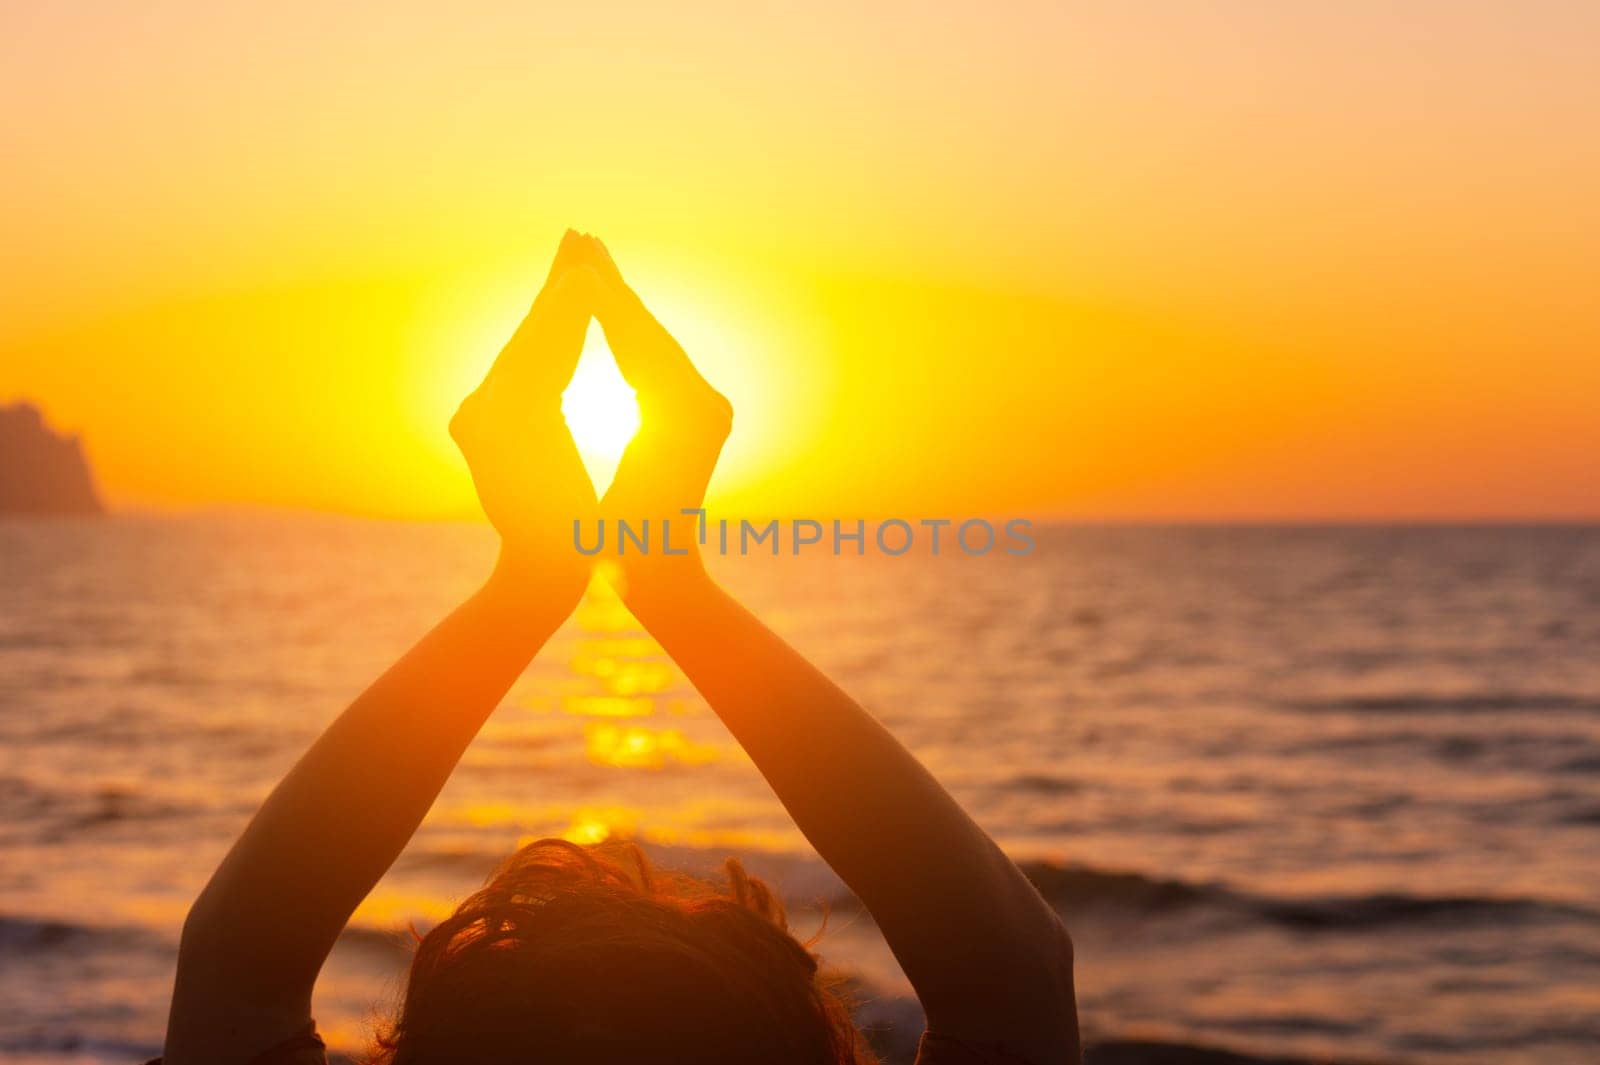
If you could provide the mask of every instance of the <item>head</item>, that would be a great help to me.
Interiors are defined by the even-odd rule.
[[[731,859],[722,887],[653,870],[639,848],[617,842],[587,848],[558,840],[541,840],[515,853],[474,896],[420,940],[399,1015],[381,1039],[375,1065],[605,1065],[611,1063],[855,1065],[872,1061],[838,996],[820,979],[817,958],[789,933],[780,901]]]

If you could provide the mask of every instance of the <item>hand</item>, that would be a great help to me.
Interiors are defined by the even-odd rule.
[[[599,283],[594,269],[583,262],[587,239],[570,230],[564,236],[546,282],[520,327],[499,355],[480,386],[464,400],[450,424],[450,431],[469,465],[481,505],[503,540],[495,577],[521,591],[535,591],[571,610],[587,585],[590,563],[573,547],[573,521],[590,519],[596,506],[596,494],[561,413],[561,397],[578,362]]]
[[[652,585],[705,573],[698,548],[700,520],[681,511],[701,507],[709,480],[732,425],[732,404],[702,378],[684,351],[625,282],[601,241],[588,237],[584,247],[584,259],[596,273],[595,311],[622,376],[636,391],[640,417],[639,429],[625,450],[612,483],[599,507],[614,531],[618,518],[635,525],[648,519],[652,530],[649,554],[630,552],[619,556],[624,600]],[[686,555],[665,555],[663,539],[668,523],[673,551],[687,550]]]

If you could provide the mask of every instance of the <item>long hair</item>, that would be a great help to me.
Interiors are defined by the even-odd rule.
[[[615,841],[587,847],[547,838],[521,848],[451,916],[420,938],[399,1015],[380,1035],[372,1065],[605,1065],[624,1062],[682,1065],[867,1065],[876,1061],[850,1019],[842,999],[820,974],[817,957],[790,933],[781,902],[734,859],[727,861],[725,886],[654,870],[639,847]]]

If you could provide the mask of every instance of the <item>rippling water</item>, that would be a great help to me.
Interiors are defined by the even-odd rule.
[[[939,775],[1060,906],[1079,946],[1081,1011],[1091,1038],[1137,1035],[1250,1050],[1396,1062],[1595,1062],[1600,1050],[1600,529],[1126,528],[1047,529],[1032,557],[718,559],[723,581],[880,716]],[[177,930],[186,906],[260,799],[325,722],[470,588],[492,559],[492,538],[478,527],[273,517],[0,522],[0,1058],[56,1062],[133,1060],[158,1048]],[[359,1048],[404,959],[393,931],[445,911],[523,836],[631,834],[669,862],[706,869],[732,851],[775,880],[803,915],[832,904],[824,955],[862,979],[865,1016],[894,1047],[917,1034],[916,1006],[882,944],[682,677],[616,603],[594,593],[518,684],[472,749],[413,844],[357,916],[318,987],[317,1016],[336,1045]]]

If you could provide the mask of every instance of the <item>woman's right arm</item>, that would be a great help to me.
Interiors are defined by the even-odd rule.
[[[924,1005],[930,1031],[969,1043],[999,1046],[1019,1058],[1042,1065],[1077,1061],[1080,1053],[1069,937],[1055,913],[1014,865],[921,764],[857,703],[704,575],[690,571],[664,584],[640,582],[625,595],[627,605],[688,676],[750,756],[807,838],[869,909]]]
[[[923,1003],[931,1032],[971,1044],[997,1047],[1038,1065],[1078,1061],[1079,1049],[1070,939],[1057,916],[1016,867],[913,756],[858,704],[713,582],[692,550],[686,557],[628,555],[620,584],[623,601],[681,668],[743,746],[813,846],[868,907]],[[637,389],[642,423],[601,506],[613,516],[664,518],[699,505],[732,420],[728,402],[702,379],[682,350],[625,284],[597,240],[588,252],[601,278],[595,309],[624,377]],[[673,540],[692,545],[693,521],[680,518]]]

